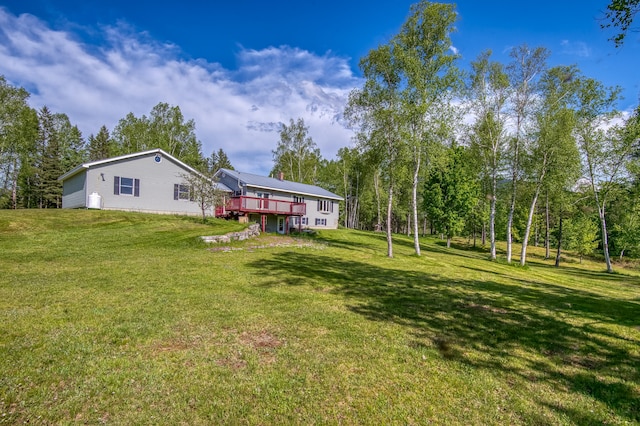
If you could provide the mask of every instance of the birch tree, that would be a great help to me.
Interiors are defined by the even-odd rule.
[[[451,133],[454,115],[452,104],[453,90],[458,85],[459,75],[454,63],[458,56],[451,51],[451,41],[449,37],[457,17],[454,4],[434,3],[423,1],[412,6],[410,15],[395,38],[396,44],[393,52],[397,57],[403,79],[402,102],[402,109],[407,121],[404,132],[412,160],[412,178],[411,211],[415,254],[420,255],[418,211],[418,188],[421,168],[430,145],[440,142],[438,136],[445,140]]]
[[[536,77],[544,70],[549,52],[546,48],[539,47],[532,50],[526,44],[513,49],[510,53],[512,60],[507,68],[512,94],[510,101],[511,107],[511,113],[514,129],[513,133],[509,140],[509,150],[511,189],[511,193],[507,223],[507,245],[506,252],[507,262],[510,263],[512,258],[513,224],[517,195],[517,185],[521,175],[521,153],[524,143],[525,127],[535,103],[536,85]]]
[[[286,178],[294,181],[309,184],[317,184],[316,179],[321,160],[320,150],[309,134],[309,128],[305,125],[303,117],[296,120],[290,119],[290,125],[283,124],[279,132],[280,140],[277,145],[276,149],[272,151],[274,164],[271,174],[275,176],[280,172],[284,173]]]
[[[490,255],[492,260],[496,260],[496,242],[495,223],[497,196],[498,192],[497,184],[503,168],[503,163],[506,147],[506,120],[505,107],[509,92],[509,80],[502,64],[491,60],[491,51],[484,51],[472,65],[472,71],[467,88],[467,98],[470,105],[470,114],[476,117],[470,135],[472,149],[477,159],[482,165],[481,172],[489,181],[487,197],[489,201],[489,223]]]
[[[576,89],[574,77],[578,71],[573,67],[559,66],[546,71],[540,82],[542,99],[540,108],[536,112],[535,124],[536,130],[531,140],[531,144],[525,154],[525,167],[527,179],[534,187],[521,248],[520,264],[525,266],[528,243],[534,214],[540,193],[545,185],[551,185],[557,189],[563,190],[576,181],[579,176],[579,156],[573,132],[575,124],[575,114],[571,108]]]
[[[582,78],[578,90],[578,101],[576,135],[582,158],[583,173],[588,182],[592,198],[598,213],[601,231],[602,245],[607,271],[613,272],[609,251],[608,234],[605,208],[607,204],[609,194],[618,178],[623,174],[626,162],[633,151],[636,141],[631,133],[625,132],[625,128],[620,126],[610,127],[613,119],[620,116],[614,108],[616,102],[619,98],[620,88],[607,88],[600,82],[590,78]],[[638,111],[634,114],[637,118]]]
[[[392,223],[392,215],[396,178],[404,156],[404,147],[400,139],[401,115],[399,110],[400,102],[401,79],[399,66],[393,54],[394,44],[390,43],[372,50],[359,63],[364,75],[365,81],[363,89],[355,89],[350,93],[345,115],[352,125],[358,129],[358,141],[361,150],[375,152],[374,158],[381,154],[380,168],[384,171],[387,179],[387,200],[386,223],[387,257],[393,257]]]

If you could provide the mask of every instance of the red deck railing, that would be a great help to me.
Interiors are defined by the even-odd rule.
[[[306,204],[272,199],[253,197],[241,196],[228,199],[225,206],[226,212],[254,213],[304,216],[306,213]]]

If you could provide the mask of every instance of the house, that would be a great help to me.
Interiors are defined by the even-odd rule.
[[[334,229],[338,228],[339,210],[339,203],[343,198],[318,186],[305,184],[284,180],[284,176],[281,172],[277,178],[267,177],[225,169],[219,169],[215,175],[216,180],[232,191],[231,196],[227,201],[223,211],[217,211],[218,216],[237,217],[260,223],[263,231],[283,233],[288,233],[290,229],[300,229],[304,228],[319,229]]]
[[[196,170],[160,149],[146,151],[82,164],[58,178],[63,182],[62,208],[94,208],[155,213],[196,215],[202,213],[199,204],[193,201],[189,186],[184,183],[184,175],[200,173]],[[219,189],[228,192],[232,191],[218,182]],[[210,215],[215,214],[212,208]]]

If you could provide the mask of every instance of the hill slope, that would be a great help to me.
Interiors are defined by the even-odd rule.
[[[640,278],[634,270],[611,275],[601,272],[602,265],[570,263],[558,270],[536,257],[526,269],[486,260],[486,253],[461,246],[447,250],[437,239],[424,238],[422,258],[412,256],[412,241],[396,236],[396,259],[386,259],[384,235],[344,230],[324,232],[301,243],[285,237],[263,236],[253,241],[233,244],[230,251],[210,250],[197,236],[238,230],[236,223],[217,221],[205,226],[187,218],[96,211],[0,211],[0,423],[55,423],[206,424],[229,423],[270,424],[294,423],[511,424],[617,424],[640,423]]]

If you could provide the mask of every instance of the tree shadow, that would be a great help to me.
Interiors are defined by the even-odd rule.
[[[460,279],[455,280],[433,273],[392,268],[318,254],[312,255],[290,251],[248,265],[269,279],[265,286],[306,285],[316,286],[346,297],[349,309],[372,321],[388,322],[402,325],[413,338],[410,346],[431,348],[438,351],[444,358],[467,364],[475,368],[506,372],[528,380],[544,381],[558,389],[570,389],[600,401],[622,418],[632,422],[640,421],[640,400],[637,389],[640,384],[640,356],[629,348],[640,343],[637,339],[622,336],[611,330],[611,325],[630,327],[637,326],[640,307],[637,303],[605,297],[536,280],[520,285],[506,273],[501,279],[507,282]],[[602,419],[583,413],[579,414],[564,411],[575,422],[599,423]]]

